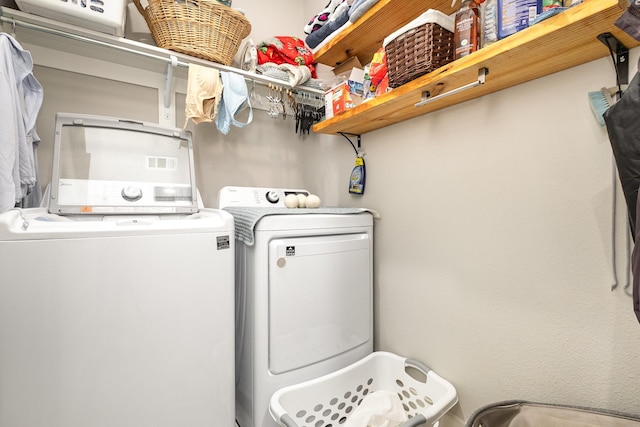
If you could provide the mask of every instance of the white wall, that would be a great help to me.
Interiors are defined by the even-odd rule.
[[[213,206],[218,189],[225,185],[301,186],[320,195],[325,205],[367,206],[382,213],[375,229],[376,347],[423,361],[455,385],[461,400],[447,424],[458,425],[481,405],[504,399],[527,399],[554,403],[584,405],[638,413],[640,377],[640,326],[633,318],[631,300],[623,288],[627,279],[624,200],[618,190],[616,225],[616,266],[611,262],[612,157],[606,133],[596,122],[589,108],[587,93],[614,83],[610,60],[604,59],[364,135],[367,167],[366,195],[360,197],[347,194],[348,180],[355,156],[351,147],[342,137],[319,135],[297,136],[292,119],[271,120],[258,111],[253,124],[244,129],[234,128],[224,137],[209,124],[196,127],[197,178],[207,206]],[[43,140],[40,152],[45,159],[52,141],[52,114],[56,111],[80,111],[153,121],[157,114],[157,91],[153,86],[162,82],[162,75],[135,90],[127,83],[104,80],[38,66],[36,74],[45,87],[45,102],[37,123]],[[282,0],[266,4],[236,0],[233,5],[244,8],[253,25],[252,38],[301,32],[302,25],[325,4],[325,0]],[[611,291],[614,268],[621,284]],[[184,105],[184,95],[177,95],[178,112]],[[640,51],[632,51],[632,73]],[[44,181],[50,168],[41,164]],[[183,115],[179,113],[175,124],[182,127]]]
[[[258,2],[250,0],[233,0],[232,7],[243,9],[252,26],[252,31],[250,37],[257,43],[261,40],[275,36],[293,36],[304,37],[303,29],[304,23],[301,24],[300,16],[303,16],[304,8],[304,2],[288,0],[271,0],[267,2]]]
[[[633,314],[627,253],[629,237],[626,221],[626,205],[618,182],[613,180],[612,152],[605,129],[599,126],[590,109],[587,93],[615,83],[612,61],[606,58],[364,135],[367,170],[366,194],[359,199],[349,195],[341,181],[335,189],[341,204],[367,206],[382,213],[375,230],[376,347],[423,361],[457,386],[460,401],[446,425],[460,425],[480,406],[505,399],[520,399],[612,409],[640,415],[637,399],[640,391],[640,327]],[[351,169],[344,159],[352,155],[346,147],[334,147],[338,170]],[[640,49],[631,50],[630,75],[636,72]],[[310,186],[321,186],[322,179],[310,179]],[[616,213],[611,212],[615,190]]]
[[[460,403],[452,413],[464,420],[479,406],[506,399],[523,399],[553,403],[589,406],[639,413],[637,397],[640,390],[640,325],[634,318],[628,284],[626,241],[626,207],[617,181],[616,246],[612,248],[612,153],[605,130],[598,125],[590,109],[587,93],[613,84],[613,67],[607,58],[365,135],[362,140],[367,153],[367,189],[359,204],[378,210],[383,217],[376,222],[376,347],[424,361],[458,388]],[[640,51],[632,51],[632,75]],[[614,274],[618,276],[619,286],[611,290]],[[342,191],[341,202],[351,203]],[[617,259],[615,267],[611,261],[614,249]]]

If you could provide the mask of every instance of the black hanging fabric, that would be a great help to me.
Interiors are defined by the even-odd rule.
[[[624,31],[628,34],[635,39],[640,42],[640,3],[631,1],[626,11],[616,20],[615,25]]]
[[[633,288],[632,292],[633,306],[634,312],[638,321],[640,322],[640,242],[640,236],[636,235],[634,239],[636,243],[632,252],[631,259],[632,276]],[[636,207],[637,206],[636,212],[640,212],[640,208],[638,208],[638,205],[640,205],[640,198],[638,198]]]
[[[619,175],[628,208],[632,234],[635,239],[636,219],[636,202],[640,180],[640,76],[637,72],[628,88],[623,94],[620,100],[613,105],[605,112],[604,117]]]
[[[635,315],[640,323],[640,237],[637,226],[637,215],[640,211],[638,196],[638,190],[640,186],[640,74],[636,73],[629,86],[620,99],[605,112],[604,117],[619,176],[629,213],[629,220],[635,244],[632,256],[633,286],[633,304]]]

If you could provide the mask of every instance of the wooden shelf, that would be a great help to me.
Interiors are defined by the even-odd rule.
[[[336,66],[355,56],[359,59],[361,64],[369,63],[374,54],[381,46],[385,37],[407,24],[430,8],[438,10],[448,15],[455,11],[451,6],[451,0],[430,0],[427,8],[424,1],[406,0],[380,0],[359,19],[346,30],[342,32],[314,54],[315,61],[332,67]]]
[[[315,133],[335,134],[339,132],[361,134],[394,124],[566,69],[610,55],[608,48],[596,38],[598,34],[611,31],[629,49],[640,44],[613,24],[629,4],[624,0],[588,0],[583,3],[445,66],[330,119],[320,122],[312,127]],[[421,101],[423,92],[428,91],[433,95],[451,90],[476,81],[481,67],[489,70],[485,84],[436,100],[420,107],[413,106]],[[342,39],[358,39],[357,30],[354,25],[349,35],[345,35]],[[383,2],[382,14],[392,1]]]

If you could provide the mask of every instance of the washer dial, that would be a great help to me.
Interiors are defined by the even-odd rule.
[[[141,189],[138,187],[133,185],[129,185],[129,186],[124,187],[121,192],[121,195],[125,201],[134,202],[140,199],[141,199],[143,194]]]

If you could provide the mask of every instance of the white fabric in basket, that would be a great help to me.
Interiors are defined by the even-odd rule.
[[[454,32],[454,17],[446,15],[438,10],[430,9],[425,12],[407,24],[386,37],[383,41],[383,47],[386,47],[389,43],[405,33],[411,30],[426,24],[429,23],[434,23],[451,32]]]
[[[346,421],[342,427],[396,427],[407,420],[407,416],[403,408],[398,395],[394,392],[386,390],[378,390],[364,397],[360,404]]]

